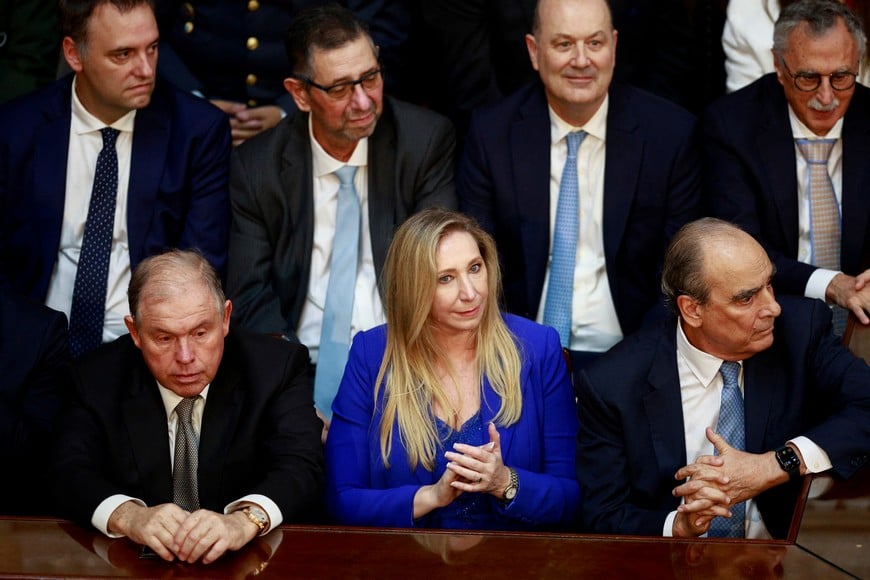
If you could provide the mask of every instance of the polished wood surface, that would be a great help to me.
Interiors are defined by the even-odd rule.
[[[372,530],[345,528],[285,526],[209,566],[174,563],[140,557],[141,549],[126,539],[112,540],[68,522],[46,519],[0,519],[0,577],[33,577],[242,578],[256,575],[260,578],[470,578],[650,578],[849,578],[837,568],[794,544],[714,540],[684,541],[666,539],[540,534],[417,532],[406,530]]]

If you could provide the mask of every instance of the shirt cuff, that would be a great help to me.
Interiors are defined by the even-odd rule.
[[[662,537],[673,537],[673,526],[677,511],[673,511],[668,514],[663,527]]]
[[[832,468],[832,463],[827,453],[820,447],[805,436],[800,436],[788,441],[797,447],[800,452],[808,472],[813,474],[822,472]]]
[[[810,275],[805,288],[805,297],[821,299],[822,301],[826,301],[826,291],[828,286],[834,277],[841,272],[818,268]]]
[[[265,534],[282,524],[283,518],[280,508],[269,497],[259,494],[249,494],[227,505],[224,509],[224,514],[229,514],[250,505],[256,505],[265,511],[269,518],[269,524],[259,535]]]
[[[92,516],[91,523],[98,530],[110,538],[117,538],[124,537],[124,534],[110,533],[108,530],[108,522],[112,514],[119,506],[128,501],[132,501],[143,507],[148,507],[142,500],[121,494],[116,494],[107,498],[100,503],[95,510]]]

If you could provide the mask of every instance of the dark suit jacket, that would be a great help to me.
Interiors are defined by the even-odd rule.
[[[55,418],[68,391],[66,367],[69,357],[67,342],[67,321],[65,315],[0,288],[0,463],[7,466],[0,480],[0,514],[38,514],[44,509],[48,478],[45,459],[49,449],[49,435],[54,425]]]
[[[578,403],[581,428],[578,437],[577,475],[581,486],[581,517],[585,528],[600,533],[660,535],[666,518],[681,502],[670,493],[680,482],[673,479],[676,471],[687,463],[682,406],[676,356],[676,326],[672,323],[628,337],[603,357],[579,374]],[[776,322],[772,347],[744,361],[746,452],[764,453],[782,446],[790,439],[804,434],[827,452],[837,473],[846,478],[867,462],[870,449],[870,367],[850,353],[831,332],[831,310],[821,301],[785,296],[779,300],[783,312]],[[765,524],[774,538],[786,538],[800,483],[794,482],[765,491],[756,498]]]
[[[231,146],[228,121],[218,109],[202,100],[158,83],[149,105],[136,113],[128,194],[127,223],[130,260],[133,268],[144,258],[170,247],[197,247],[219,272],[225,272],[227,234],[229,225],[228,178],[229,155]],[[0,107],[0,210],[0,285],[9,285],[39,301],[44,301],[59,248],[64,208],[71,113],[71,74],[38,92],[23,97]]]
[[[234,302],[234,320],[245,327],[261,332],[295,335],[308,289],[314,229],[313,176],[307,114],[298,112],[289,116],[273,129],[255,137],[236,149],[232,155],[231,184],[232,215],[228,291]],[[370,235],[376,273],[380,273],[394,232],[407,217],[426,206],[456,207],[453,178],[454,132],[449,121],[439,115],[393,99],[385,98],[383,113],[368,144],[368,198]]]
[[[664,250],[671,236],[684,224],[700,215],[700,175],[696,149],[694,116],[663,100],[624,85],[613,85],[610,91],[604,183],[603,229],[607,272],[612,296],[623,333],[628,334],[640,327],[645,317],[660,302],[659,275]],[[456,181],[461,209],[478,219],[483,227],[494,236],[500,253],[503,271],[505,307],[510,312],[534,319],[539,310],[549,257],[550,239],[550,120],[543,85],[537,81],[496,105],[480,110],[474,116]]]
[[[319,504],[323,488],[323,460],[320,439],[322,424],[315,416],[307,350],[300,345],[242,331],[231,331],[226,339],[222,362],[209,390],[201,425],[198,467],[198,488],[201,507],[221,513],[227,504],[251,493],[266,495],[278,505],[286,522],[298,521],[300,515]],[[128,334],[75,361],[73,367],[74,399],[61,415],[54,459],[56,499],[64,516],[88,525],[98,504],[113,494],[127,494],[154,506],[172,501],[172,475],[165,409],[155,380]]]
[[[774,283],[780,292],[803,295],[807,281],[816,267],[797,261],[799,230],[795,149],[785,96],[775,74],[771,73],[752,84],[715,102],[703,116],[705,188],[711,214],[738,224],[762,243],[777,268]],[[841,270],[855,276],[863,271],[870,246],[870,165],[866,162],[870,154],[870,89],[858,84],[844,120],[842,133],[843,153],[843,169],[841,251]]]
[[[520,483],[518,495],[506,510],[492,500],[490,514],[475,521],[476,525],[498,529],[531,529],[574,525],[580,496],[574,474],[576,421],[570,380],[556,331],[508,314],[504,320],[518,343],[523,361],[521,372],[522,415],[516,424],[499,428],[501,449],[505,464],[516,469]],[[376,377],[386,348],[387,327],[383,325],[355,335],[346,372],[333,405],[334,416],[326,446],[328,471],[327,500],[331,511],[340,524],[400,527],[439,527],[439,509],[415,522],[412,515],[414,495],[421,486],[435,484],[444,472],[430,471],[420,464],[412,471],[396,425],[389,469],[385,468],[380,453],[380,424],[383,406],[383,389],[379,390],[377,402],[373,397]],[[491,422],[501,405],[500,399],[484,378],[480,411],[484,424]]]

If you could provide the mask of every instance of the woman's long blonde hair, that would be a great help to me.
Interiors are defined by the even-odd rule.
[[[428,470],[433,470],[440,442],[433,412],[433,403],[447,410],[450,405],[436,369],[436,361],[445,360],[442,350],[433,337],[430,313],[436,289],[437,275],[436,255],[439,243],[449,233],[459,231],[469,233],[477,244],[487,270],[488,293],[480,326],[477,330],[476,364],[481,382],[485,376],[502,403],[493,420],[498,426],[508,426],[519,420],[522,408],[520,383],[521,354],[501,315],[498,305],[501,281],[496,248],[493,239],[472,219],[458,212],[434,208],[424,210],[410,217],[397,231],[388,252],[383,276],[387,330],[386,348],[376,381],[375,404],[383,387],[383,410],[380,426],[381,455],[385,466],[389,468],[389,457],[393,443],[393,429],[397,423],[401,445],[405,448],[411,469],[421,463]]]

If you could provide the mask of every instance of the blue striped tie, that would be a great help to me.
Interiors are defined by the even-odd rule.
[[[562,346],[567,348],[570,344],[572,316],[573,286],[579,223],[579,190],[577,168],[577,152],[587,133],[583,131],[569,133],[566,137],[568,153],[561,177],[560,186],[553,238],[552,254],[544,317],[544,324],[554,327],[559,334]]]

